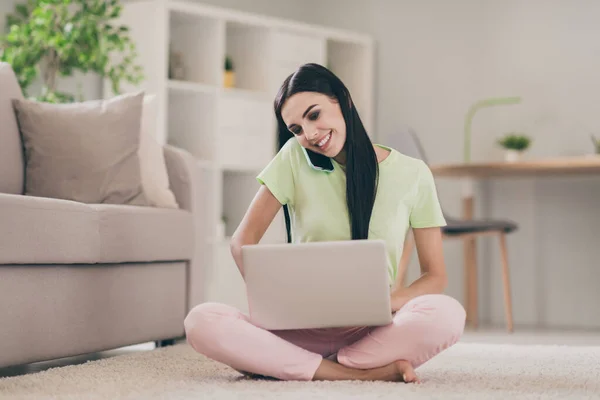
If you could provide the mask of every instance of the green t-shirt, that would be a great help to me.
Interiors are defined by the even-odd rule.
[[[346,200],[346,175],[340,164],[332,160],[335,169],[331,172],[319,171],[310,165],[301,146],[295,138],[291,138],[257,177],[258,182],[267,186],[280,203],[288,205],[292,224],[292,242],[297,243],[324,241],[351,240],[351,232]],[[390,284],[394,283],[408,227],[419,228],[442,226],[446,224],[438,199],[433,176],[427,165],[421,160],[404,155],[386,146],[377,145],[392,152],[379,165],[379,176],[378,189],[369,227],[369,239],[381,239],[385,241],[388,254],[388,265]]]

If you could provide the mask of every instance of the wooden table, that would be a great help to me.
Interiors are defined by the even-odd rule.
[[[481,179],[500,178],[541,177],[595,174],[600,176],[600,155],[592,156],[570,157],[513,162],[501,162],[430,165],[433,176],[440,177],[459,178],[463,181],[462,202],[462,216],[466,219],[472,219],[474,211],[474,181]],[[467,237],[464,241],[463,249],[464,257],[465,285],[465,307],[467,311],[467,324],[474,328],[478,327],[478,306],[476,252],[475,237]]]
[[[596,174],[600,173],[600,155],[596,156],[578,157],[548,159],[514,162],[501,162],[479,163],[460,164],[432,165],[431,169],[434,175],[442,177],[479,178],[504,177],[556,176],[574,174]]]

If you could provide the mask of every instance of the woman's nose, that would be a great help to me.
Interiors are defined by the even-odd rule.
[[[309,140],[313,140],[317,138],[318,138],[318,129],[315,127],[307,127],[308,129],[304,132],[308,132],[307,139]]]

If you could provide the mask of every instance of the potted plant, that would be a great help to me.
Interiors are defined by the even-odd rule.
[[[595,154],[600,155],[600,139],[596,138],[592,133],[591,138],[594,145],[595,150]]]
[[[523,134],[515,132],[513,132],[506,135],[498,140],[498,144],[505,149],[505,161],[510,162],[514,162],[519,160],[522,153],[530,146],[531,140],[529,137]]]
[[[235,86],[235,74],[234,67],[232,59],[228,54],[225,59],[225,62],[224,66],[225,70],[224,79],[224,87],[227,88],[231,88]]]
[[[28,88],[41,77],[41,89],[32,98],[41,101],[57,103],[75,102],[76,96],[59,90],[57,78],[61,76],[72,76],[76,70],[83,73],[91,72],[110,80],[113,93],[120,94],[120,82],[125,81],[138,84],[142,78],[142,69],[133,63],[137,55],[135,47],[128,34],[128,27],[116,24],[123,8],[117,0],[29,0],[15,6],[15,13],[7,16],[7,34],[0,37],[0,60],[9,63],[14,71],[25,96],[29,97]]]

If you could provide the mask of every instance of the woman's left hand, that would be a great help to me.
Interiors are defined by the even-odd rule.
[[[402,308],[404,305],[410,301],[410,297],[401,292],[392,292],[391,297],[391,302],[392,312],[395,312]]]

